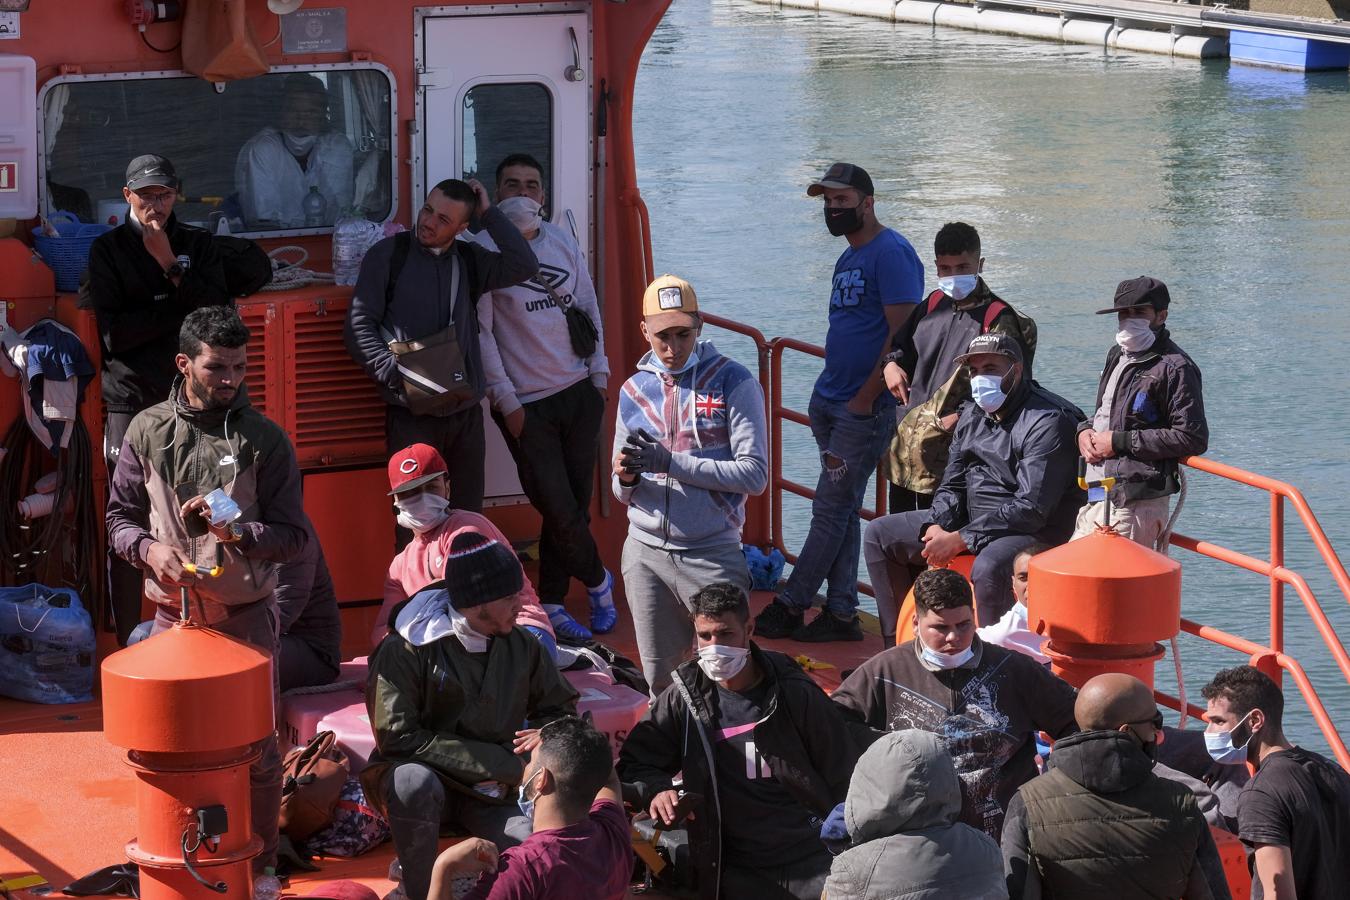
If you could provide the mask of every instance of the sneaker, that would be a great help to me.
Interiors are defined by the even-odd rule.
[[[617,623],[617,610],[613,602],[613,577],[606,569],[604,580],[600,586],[594,589],[587,588],[591,609],[590,623],[591,631],[597,634],[606,634],[612,631]]]
[[[862,641],[864,638],[859,619],[856,615],[847,620],[843,620],[827,610],[823,610],[811,622],[798,627],[791,636],[794,641],[812,643],[843,641]]]
[[[804,612],[790,606],[776,598],[772,603],[763,610],[755,619],[754,632],[756,636],[771,639],[788,637],[801,627],[804,619]]]
[[[573,644],[581,644],[593,639],[592,632],[572,617],[562,605],[548,607],[548,614],[550,623],[558,640]]]

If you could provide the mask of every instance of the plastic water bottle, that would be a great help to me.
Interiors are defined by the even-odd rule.
[[[316,186],[311,186],[302,203],[302,207],[306,228],[321,228],[327,221],[327,202]]]
[[[276,877],[274,867],[266,867],[263,875],[255,879],[254,884],[253,896],[254,900],[279,900],[282,889],[281,881]]]
[[[369,222],[354,210],[349,210],[338,219],[334,227],[332,241],[332,264],[336,285],[355,285],[360,264],[368,245]]]

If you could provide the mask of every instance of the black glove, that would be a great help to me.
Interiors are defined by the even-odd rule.
[[[623,452],[625,458],[622,466],[628,471],[635,472],[669,473],[672,452],[643,429],[639,430],[628,435]]]

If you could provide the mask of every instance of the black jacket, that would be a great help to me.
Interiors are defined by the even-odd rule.
[[[161,265],[145,250],[140,224],[131,219],[97,238],[91,247],[88,272],[90,292],[102,344],[102,397],[109,412],[136,413],[165,399],[178,373],[174,364],[180,327],[187,314],[200,307],[231,303],[223,267],[209,232],[179,223],[171,213],[166,228],[174,255],[189,257],[190,265],[177,286],[164,276]]]
[[[1001,409],[991,416],[974,403],[966,404],[955,430],[948,463],[931,508],[931,521],[948,531],[959,531],[971,553],[977,553],[992,541],[1008,535],[1032,535],[1054,544],[1069,538],[1084,497],[1076,483],[1076,426],[1084,415],[1065,400],[1022,377]]]
[[[1002,844],[1011,900],[1094,898],[1107,894],[1121,900],[1145,900],[1182,897],[1192,900],[1228,900],[1230,895],[1214,840],[1189,787],[1154,774],[1153,763],[1131,735],[1118,731],[1087,731],[1058,740],[1049,758],[1047,772],[1024,785],[1010,803],[1004,826]]]
[[[700,898],[715,900],[719,895],[721,864],[721,816],[737,813],[719,808],[715,764],[709,753],[719,717],[716,686],[692,659],[675,669],[673,681],[624,741],[618,765],[621,780],[632,785],[644,810],[658,793],[671,788],[673,775],[683,772],[683,790],[701,795],[705,801],[690,824],[691,855],[697,865]],[[783,653],[762,650],[751,641],[751,658],[771,684],[767,715],[754,729],[755,746],[775,777],[811,813],[822,818],[845,799],[851,775],[860,754],[839,711],[817,684]],[[681,684],[694,703],[692,712],[681,693]],[[699,726],[707,738],[707,744],[699,737]]]
[[[474,396],[446,415],[456,414],[477,404],[484,394],[484,375],[479,346],[476,305],[482,293],[519,284],[537,273],[539,264],[527,240],[496,206],[490,207],[481,219],[500,252],[491,251],[476,243],[456,239],[443,254],[432,254],[413,237],[392,298],[386,296],[396,237],[387,238],[374,245],[364,257],[346,321],[344,336],[348,351],[375,382],[382,396],[391,404],[406,406],[398,364],[381,329],[400,341],[423,339],[443,330],[452,322]],[[458,294],[451,310],[451,259],[459,258]]]
[[[1173,342],[1164,327],[1151,348],[1129,364],[1119,380],[1112,401],[1109,427],[1113,432],[1113,450],[1116,456],[1105,461],[1105,474],[1121,480],[1112,490],[1112,504],[1121,505],[1131,500],[1163,497],[1179,491],[1178,458],[1202,454],[1207,450],[1209,434],[1204,410],[1200,368]],[[1100,408],[1107,383],[1123,351],[1113,344],[1101,375],[1095,404]],[[1079,425],[1079,431],[1092,427],[1091,420]]]

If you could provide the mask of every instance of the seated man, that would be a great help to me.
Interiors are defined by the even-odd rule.
[[[438,452],[427,444],[414,444],[393,455],[387,467],[399,524],[411,531],[415,537],[392,560],[385,584],[384,599],[371,634],[372,648],[378,645],[392,628],[393,610],[411,597],[442,577],[449,555],[450,543],[461,530],[469,529],[482,533],[506,547],[511,545],[493,523],[480,514],[449,508],[446,464]],[[544,647],[550,659],[556,659],[557,650],[553,630],[527,578],[522,584],[517,624],[535,636]]]
[[[1029,628],[1027,600],[1029,565],[1032,557],[1051,548],[1039,541],[1020,550],[1014,558],[1013,563],[1011,587],[1015,603],[996,623],[978,628],[978,635],[983,641],[1023,653],[1045,666],[1051,662],[1042,649],[1047,639]]]
[[[1019,786],[1036,775],[1034,732],[1045,731],[1054,739],[1074,732],[1074,689],[1027,656],[979,640],[975,631],[970,586],[961,575],[948,569],[924,571],[915,582],[915,641],[891,648],[866,661],[847,678],[832,697],[849,720],[879,731],[918,728],[941,736],[962,780],[963,798],[961,821],[999,840],[1006,805]]]
[[[877,518],[866,529],[863,553],[877,600],[884,646],[893,646],[898,608],[911,586],[910,566],[943,566],[960,553],[969,552],[977,556],[971,573],[980,623],[995,624],[1014,603],[1010,583],[1013,559],[1022,548],[1041,540],[1054,546],[1070,536],[1083,495],[1076,487],[1075,426],[1083,415],[1066,401],[1040,387],[1025,373],[1021,345],[1007,334],[989,333],[976,336],[955,363],[970,367],[973,402],[964,407],[955,430],[948,463],[931,508]]]
[[[278,663],[281,692],[295,688],[330,684],[336,680],[340,672],[342,633],[341,619],[333,584],[319,540],[306,515],[307,542],[301,554],[293,560],[278,567],[275,595],[280,617],[280,649]]]
[[[366,704],[377,747],[361,777],[365,793],[387,817],[402,870],[402,885],[409,900],[427,899],[441,825],[449,825],[504,848],[520,842],[530,835],[530,822],[515,805],[515,794],[525,772],[518,754],[533,747],[536,728],[574,712],[577,695],[546,656],[536,640],[515,626],[524,578],[520,564],[508,547],[480,533],[464,530],[453,539],[445,566],[444,587],[421,591],[405,605],[395,620],[396,633],[383,641],[370,658]]]
[[[608,738],[577,717],[566,717],[539,729],[527,772],[520,789],[520,807],[533,821],[534,833],[520,845],[496,855],[495,848],[457,845],[440,854],[433,872],[431,900],[452,900],[445,878],[485,868],[486,872],[463,900],[622,900],[626,897],[633,868],[629,821],[623,807]]]
[[[339,215],[351,207],[353,199],[353,147],[344,135],[329,131],[327,89],[320,79],[308,73],[292,73],[285,78],[280,108],[280,127],[266,126],[241,147],[235,166],[235,183],[247,227],[295,228],[331,226]],[[306,215],[305,199],[314,188],[324,200],[322,215],[316,220]]]
[[[1013,900],[1089,896],[1104,893],[1122,900],[1229,898],[1229,890],[1213,838],[1190,789],[1154,771],[1158,745],[1162,738],[1162,718],[1148,686],[1133,676],[1110,672],[1088,680],[1075,702],[1075,718],[1083,731],[1059,741],[1048,759],[1046,772],[1023,785],[1010,803],[1002,836],[1009,895]]]
[[[691,854],[698,868],[699,897],[772,900],[819,898],[832,858],[820,840],[820,821],[844,799],[858,754],[842,716],[812,679],[785,654],[759,649],[749,638],[752,630],[747,596],[738,586],[723,582],[703,588],[690,598],[698,655],[672,672],[672,683],[628,735],[620,755],[619,772],[654,818],[669,826],[691,805]],[[683,774],[682,792],[671,781],[678,772]]]

